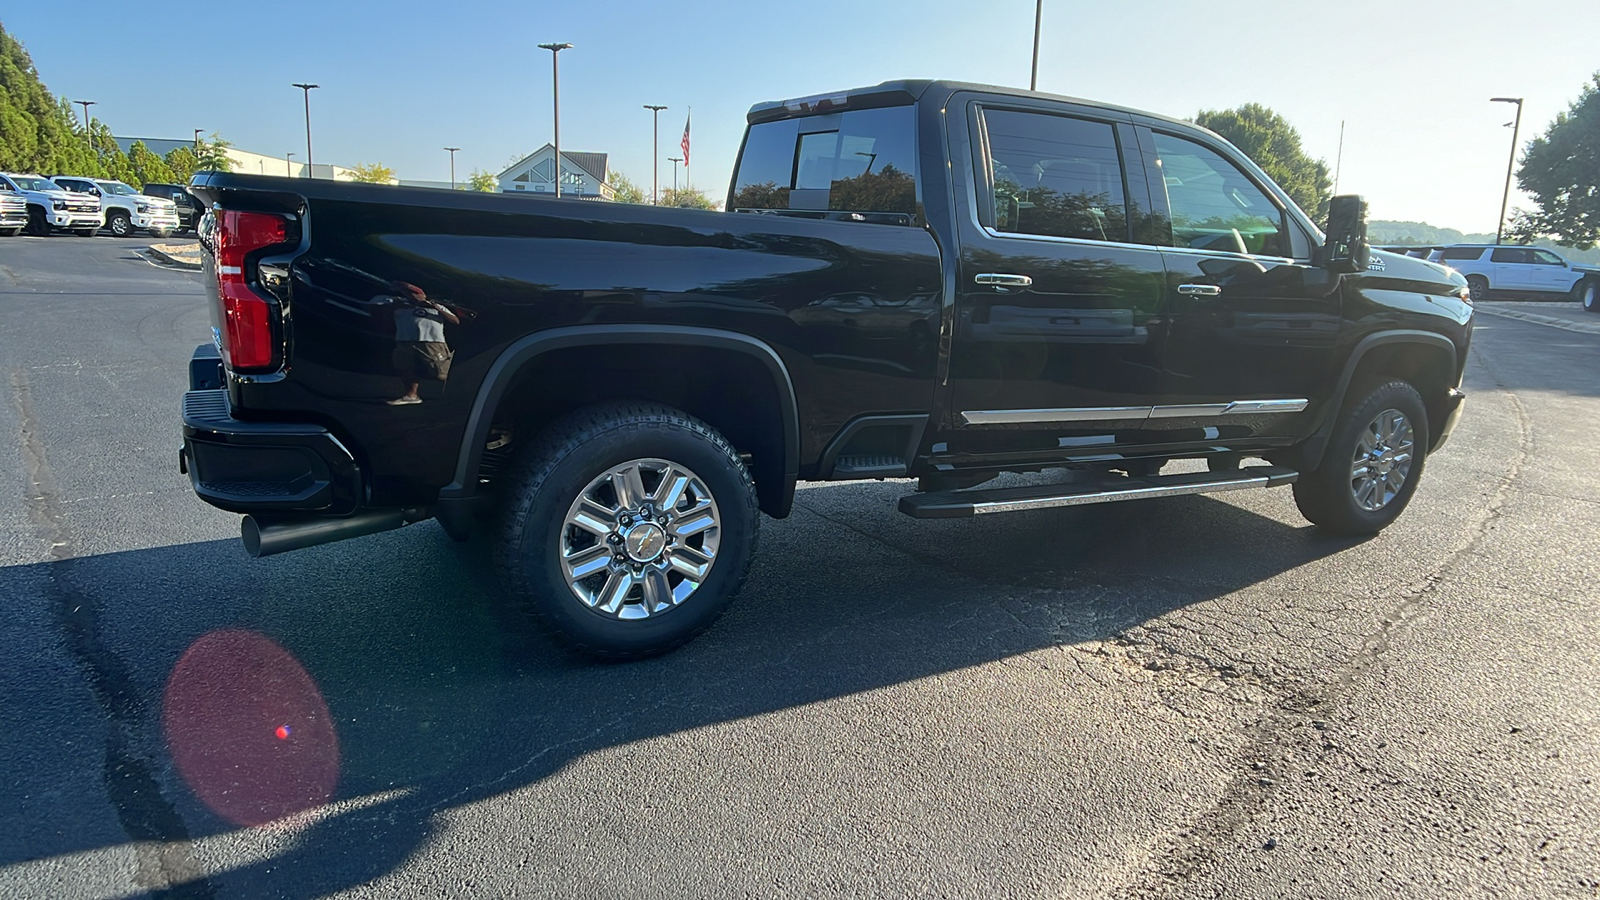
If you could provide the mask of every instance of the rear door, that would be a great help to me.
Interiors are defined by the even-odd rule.
[[[1286,204],[1235,157],[1233,148],[1190,134],[1139,127],[1153,201],[1167,228],[1165,296],[1170,330],[1163,363],[1160,397],[1152,412],[1150,427],[1165,430],[1172,442],[1215,442],[1235,446],[1271,446],[1301,435],[1316,412],[1314,398],[1330,396],[1335,346],[1341,326],[1340,281],[1312,263],[1312,236],[1288,213]]]
[[[1147,443],[1144,425],[1160,391],[1161,305],[1164,274],[1160,249],[1137,242],[1149,207],[1131,126],[1125,114],[1012,98],[957,96],[966,121],[950,124],[957,196],[960,249],[956,278],[955,340],[951,353],[951,453],[968,459],[1072,456]],[[1131,156],[1136,170],[1130,181],[1124,164]]]

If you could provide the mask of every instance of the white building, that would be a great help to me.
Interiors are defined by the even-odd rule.
[[[561,195],[593,200],[614,200],[614,190],[608,182],[608,154],[594,152],[562,151]],[[508,193],[534,193],[553,194],[555,190],[554,147],[549,143],[512,165],[499,174],[498,181],[502,191]]]
[[[245,151],[230,147],[225,152],[233,165],[232,171],[236,173],[274,175],[293,177],[306,177],[307,166],[303,160],[295,160],[288,156],[271,156]],[[179,147],[194,148],[193,140],[126,137],[113,137],[123,152],[127,153],[134,142],[143,142],[147,149],[159,156],[164,156],[170,151]],[[312,177],[326,179],[345,181],[353,180],[351,169],[329,164],[315,164],[310,167]]]

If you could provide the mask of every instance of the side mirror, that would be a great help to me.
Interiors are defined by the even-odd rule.
[[[1370,253],[1367,235],[1367,202],[1359,195],[1340,195],[1332,198],[1329,209],[1327,235],[1321,256],[1322,267],[1336,273],[1355,274],[1366,270]]]

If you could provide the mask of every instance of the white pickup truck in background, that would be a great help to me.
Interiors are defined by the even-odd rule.
[[[36,174],[22,174],[0,173],[0,183],[23,196],[26,202],[28,222],[26,229],[31,234],[46,235],[55,229],[70,230],[82,237],[92,237],[104,224],[104,215],[99,197],[67,191],[48,179]]]
[[[146,231],[157,237],[167,237],[179,228],[179,220],[175,205],[171,200],[146,195],[120,181],[70,176],[56,176],[51,180],[66,190],[99,196],[106,218],[105,225],[115,236],[124,237],[132,235],[136,229]]]

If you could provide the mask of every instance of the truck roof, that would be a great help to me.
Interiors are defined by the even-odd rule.
[[[1084,98],[989,84],[927,79],[902,79],[885,81],[876,85],[823,93],[779,101],[767,101],[753,105],[747,115],[747,123],[826,112],[832,109],[898,105],[916,102],[931,89],[941,94],[969,91],[1018,97],[1047,99],[1156,119],[1190,128],[1204,129],[1192,122],[1152,112]]]

